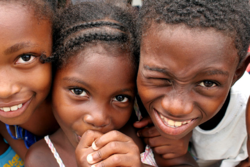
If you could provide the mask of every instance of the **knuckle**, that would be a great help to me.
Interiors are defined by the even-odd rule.
[[[148,141],[148,145],[153,146],[154,146],[155,142],[154,140],[149,138]]]
[[[114,150],[112,151],[116,150],[118,144],[116,143],[118,142],[113,141],[115,142],[111,142],[110,144],[111,150]]]
[[[115,155],[114,155],[112,159],[112,162],[113,160],[114,164],[118,164],[117,165],[121,163],[121,158],[119,156]]]
[[[162,149],[158,148],[159,147],[155,147],[154,149],[153,147],[153,151],[157,154],[163,154],[163,153]]]
[[[94,131],[90,130],[87,130],[84,134],[87,136],[93,136],[94,135]]]

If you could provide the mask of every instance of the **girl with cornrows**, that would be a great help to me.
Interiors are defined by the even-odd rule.
[[[1,59],[0,64],[0,123],[0,134],[8,143],[23,160],[28,148],[35,142],[45,135],[50,134],[57,130],[59,127],[52,113],[51,101],[48,97],[51,85],[51,64],[43,61],[45,58],[50,56],[52,52],[52,25],[53,11],[50,4],[49,4],[44,0],[0,0],[0,55]],[[8,144],[4,144],[2,138],[0,141],[5,147],[0,147],[5,149],[1,151],[2,155],[0,158],[0,162],[4,165],[14,165],[6,162],[4,158],[7,153],[2,153],[7,150],[9,154],[9,148],[5,146]],[[8,159],[13,163],[18,158],[14,155],[13,159]]]
[[[86,2],[70,6],[59,15],[55,24],[54,53],[55,72],[52,95],[53,106],[53,110],[55,117],[61,128],[54,134],[46,137],[35,144],[29,149],[25,161],[25,167],[38,166],[54,167],[59,166],[77,167],[90,166],[144,166],[141,162],[140,155],[144,148],[130,122],[136,91],[136,75],[138,59],[137,49],[135,43],[135,25],[133,17],[133,13],[130,8],[121,8],[108,3],[96,2]]]

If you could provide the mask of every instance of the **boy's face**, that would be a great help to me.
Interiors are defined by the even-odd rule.
[[[230,88],[235,81],[237,77],[235,73],[238,63],[238,58],[237,51],[231,38],[227,37],[220,33],[212,29],[203,30],[197,29],[190,29],[183,26],[174,27],[160,26],[153,25],[144,35],[142,39],[140,64],[137,79],[137,83],[139,94],[144,105],[158,130],[163,136],[174,139],[181,138],[191,131],[197,126],[205,122],[214,116],[221,108],[228,94]]]
[[[7,124],[21,125],[28,121],[39,106],[47,96],[49,92],[51,84],[51,64],[49,63],[42,64],[39,60],[40,55],[43,54],[50,56],[52,51],[52,28],[51,23],[47,20],[40,20],[34,16],[34,12],[18,4],[1,4],[0,9],[0,79],[0,121],[1,121]]]
[[[131,61],[128,57],[127,53],[119,52],[108,52],[100,45],[91,47],[70,58],[67,65],[56,72],[53,89],[53,104],[55,117],[66,135],[73,146],[76,147],[81,136],[88,130],[98,131],[104,133],[114,130],[118,130],[125,125],[130,117],[133,108],[136,82],[135,84],[136,75],[134,67],[131,66]],[[117,54],[121,54],[118,57]]]

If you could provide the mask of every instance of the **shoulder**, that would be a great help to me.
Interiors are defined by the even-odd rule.
[[[29,149],[25,157],[24,163],[25,161],[25,167],[32,167],[34,166],[39,167],[39,166],[43,167],[45,166],[50,167],[58,165],[54,163],[56,163],[56,162],[50,149],[44,139],[41,139],[41,140],[32,145]]]

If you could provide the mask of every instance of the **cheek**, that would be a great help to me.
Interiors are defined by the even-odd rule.
[[[51,64],[43,64],[43,65],[38,68],[37,68],[34,70],[32,75],[29,75],[29,78],[26,78],[26,82],[27,80],[32,86],[34,90],[37,94],[39,96],[41,96],[46,97],[48,94],[50,90],[51,86],[52,75],[51,72]]]

